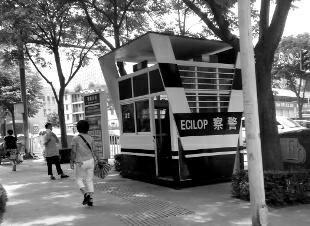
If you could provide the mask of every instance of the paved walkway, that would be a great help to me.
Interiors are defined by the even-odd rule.
[[[95,202],[93,207],[81,206],[82,197],[73,179],[73,173],[68,164],[62,165],[63,170],[71,177],[50,181],[46,173],[47,169],[44,160],[26,160],[23,164],[19,165],[16,172],[11,172],[11,165],[0,165],[0,181],[8,192],[9,200],[2,224],[4,226],[43,226],[48,225],[71,226],[96,226],[157,225],[187,226],[192,225],[224,226],[235,225],[251,225],[250,212],[250,204],[230,197],[230,184],[228,183],[189,188],[178,190],[122,178],[115,172],[111,172],[105,180],[96,179],[95,190]],[[269,209],[269,219],[270,225],[289,226],[310,226],[310,205],[300,205],[291,207],[276,209]]]

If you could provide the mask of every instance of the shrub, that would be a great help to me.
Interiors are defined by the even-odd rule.
[[[114,157],[114,162],[115,170],[119,172],[121,172],[123,157],[122,154],[116,154]]]
[[[3,186],[0,183],[0,214],[3,214],[5,210],[6,204],[6,203],[8,200],[7,193]]]
[[[310,203],[310,171],[304,171],[264,171],[264,179],[265,193],[266,203],[270,205],[280,206],[284,206],[299,203]],[[240,171],[240,172],[232,176],[232,195],[243,200],[249,200],[249,192],[248,171]]]

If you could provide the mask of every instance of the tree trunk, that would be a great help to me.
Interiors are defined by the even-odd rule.
[[[61,88],[59,92],[58,112],[60,128],[61,132],[61,140],[62,148],[67,148],[68,146],[67,139],[66,126],[64,110],[64,89]]]
[[[297,105],[298,103],[298,118],[301,119],[303,118],[302,113],[303,108],[303,104],[304,98],[297,98],[297,103],[298,101]]]
[[[280,143],[276,122],[275,111],[275,106],[271,83],[272,82],[271,71],[272,64],[273,60],[273,55],[268,57],[268,54],[261,48],[257,48],[255,51],[256,65],[255,63],[256,71],[256,75],[258,95],[258,105],[260,126],[261,136],[261,142],[263,162],[263,166],[264,170],[279,170],[283,169],[283,165],[282,161]]]
[[[28,108],[27,104],[26,87],[25,68],[24,49],[23,45],[23,41],[21,40],[21,36],[22,34],[21,33],[17,44],[18,50],[18,55],[19,65],[20,75],[21,89],[21,93],[24,110],[23,117],[23,128],[25,143],[25,154],[28,154],[29,152],[28,147],[29,149],[29,140],[28,121]]]
[[[54,57],[57,69],[60,87],[58,99],[57,103],[58,105],[58,113],[60,126],[61,134],[61,140],[62,148],[66,148],[68,147],[67,138],[66,127],[64,111],[64,102],[65,82],[65,77],[64,77],[61,65],[60,57],[58,49],[56,49],[52,52],[54,52]],[[57,101],[57,96],[55,96],[55,97]]]
[[[10,112],[12,116],[12,124],[13,128],[14,136],[17,137],[16,129],[15,116],[14,111],[15,110],[11,111]]]

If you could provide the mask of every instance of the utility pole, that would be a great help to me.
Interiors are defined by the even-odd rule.
[[[264,181],[262,161],[261,147],[257,97],[257,93],[255,69],[254,52],[252,40],[252,34],[250,20],[251,22],[250,13],[250,1],[246,0],[238,0],[238,13],[239,21],[240,43],[240,56],[242,75],[242,80],[244,104],[245,125],[246,131],[247,143],[248,165],[248,169],[252,218],[252,226],[264,226],[268,224],[268,210],[265,201]]]
[[[26,88],[25,69],[25,65],[24,52],[22,36],[22,31],[20,31],[17,45],[18,51],[19,68],[20,72],[21,92],[22,100],[24,109],[23,114],[23,128],[25,143],[25,150],[26,154],[29,153],[29,141],[28,122],[28,110],[27,101]]]

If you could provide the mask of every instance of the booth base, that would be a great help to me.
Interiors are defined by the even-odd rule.
[[[121,176],[128,178],[145,182],[178,189],[195,186],[227,182],[231,181],[235,159],[235,155],[226,155],[216,156],[200,157],[180,160],[171,160],[171,172],[156,177],[156,170],[155,159],[152,157],[128,155],[123,155],[122,158]]]

